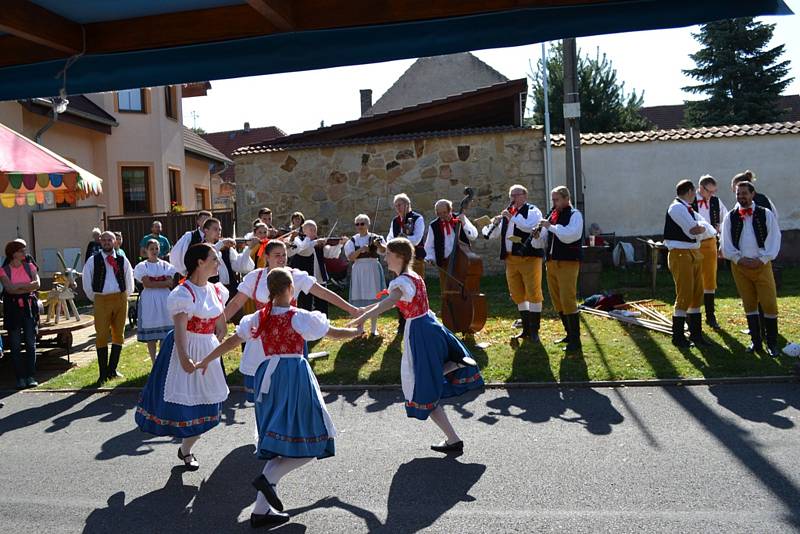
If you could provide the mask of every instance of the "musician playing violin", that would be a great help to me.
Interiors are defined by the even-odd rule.
[[[324,287],[327,283],[329,278],[325,263],[325,258],[338,258],[341,253],[342,247],[347,240],[346,236],[339,238],[335,244],[330,244],[329,238],[319,238],[317,232],[317,226],[314,220],[306,220],[302,226],[302,236],[298,235],[294,240],[295,247],[290,250],[290,255],[293,259],[292,263],[297,268],[306,272],[317,280]],[[302,294],[298,299],[298,307],[309,311],[314,310],[327,314],[328,308],[328,302],[308,294]]]
[[[518,309],[522,326],[522,333],[512,337],[512,341],[528,339],[538,343],[543,298],[542,285],[542,268],[544,252],[544,242],[534,237],[532,232],[542,219],[542,212],[534,205],[527,202],[527,189],[520,184],[510,186],[509,193],[510,204],[502,213],[494,218],[491,225],[484,227],[482,231],[486,239],[500,238],[500,258],[505,261],[507,283],[511,297]]]
[[[478,237],[478,231],[463,212],[456,217],[453,216],[452,201],[445,199],[439,199],[434,206],[437,217],[429,225],[424,247],[426,252],[425,261],[445,268],[454,246],[455,240],[455,228],[460,221],[459,240],[468,245]],[[439,274],[442,291],[446,286],[446,272],[440,270]]]

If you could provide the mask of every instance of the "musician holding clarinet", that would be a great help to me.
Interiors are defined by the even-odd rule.
[[[544,242],[533,235],[533,231],[542,219],[542,213],[536,206],[527,202],[527,189],[520,184],[510,186],[509,193],[510,204],[501,214],[493,218],[492,222],[481,230],[485,239],[500,238],[500,258],[505,261],[507,283],[511,297],[518,309],[522,325],[522,333],[512,337],[512,341],[527,340],[538,342],[543,298],[542,285],[542,268],[544,253]]]

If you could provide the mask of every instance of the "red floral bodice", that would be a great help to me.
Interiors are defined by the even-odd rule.
[[[251,297],[255,305],[256,310],[260,310],[265,307],[267,303],[259,300],[256,297],[258,290],[259,284],[261,280],[263,274],[266,269],[262,269],[257,275],[252,296]],[[289,304],[293,307],[297,307],[297,301],[294,297]],[[269,294],[269,291],[266,292]]]
[[[303,354],[305,342],[303,338],[292,326],[292,319],[296,312],[294,307],[290,308],[288,312],[278,315],[272,315],[272,303],[267,303],[259,313],[259,325],[252,337],[260,337],[265,357],[283,354]]]
[[[395,305],[406,319],[420,316],[427,313],[429,309],[429,303],[425,284],[422,278],[415,274],[404,273],[402,276],[408,277],[414,284],[416,289],[415,294],[410,302],[399,300]]]
[[[193,315],[187,322],[187,331],[199,334],[213,334],[215,331],[215,325],[219,316],[204,319]],[[194,303],[196,299],[194,292],[189,285],[184,283],[183,286],[190,294]],[[224,308],[224,305],[221,300],[220,292],[218,287],[214,285],[215,292],[217,299]]]

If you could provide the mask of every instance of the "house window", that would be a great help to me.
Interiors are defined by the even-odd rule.
[[[144,94],[142,89],[131,89],[117,92],[118,98],[118,108],[120,112],[134,112],[143,113],[145,112],[144,101]]]
[[[168,171],[169,186],[170,202],[170,207],[181,203],[180,186],[180,170],[169,168]]]
[[[149,190],[149,169],[146,167],[122,167],[121,172],[123,213],[150,213]]]
[[[195,188],[195,205],[196,209],[210,209],[208,197],[208,190],[200,188]]]
[[[165,100],[165,112],[167,117],[173,119],[177,120],[178,111],[177,108],[177,95],[175,86],[164,86]]]

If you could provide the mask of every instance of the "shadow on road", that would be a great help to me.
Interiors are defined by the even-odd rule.
[[[709,387],[709,391],[716,397],[719,405],[729,410],[733,413],[742,418],[750,421],[767,424],[776,428],[785,429],[793,428],[795,424],[791,419],[777,413],[791,407],[800,410],[800,395],[795,384],[788,384],[780,388],[775,385],[754,385],[745,387],[733,387],[729,385],[716,385]]]
[[[3,418],[0,427],[0,436],[6,433],[49,420],[54,417],[69,410],[90,396],[88,393],[75,393],[68,395],[59,395],[58,400],[39,406],[22,410]]]

